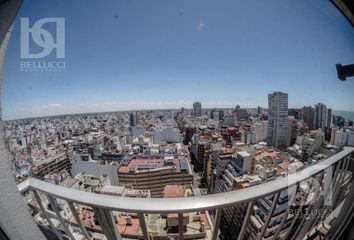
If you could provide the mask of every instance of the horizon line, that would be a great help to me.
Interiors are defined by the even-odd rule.
[[[167,108],[147,109],[137,109],[123,110],[109,111],[105,111],[99,112],[101,111],[87,112],[68,113],[60,114],[45,115],[19,118],[7,119],[3,119],[1,120],[5,122],[8,121],[29,120],[43,118],[50,118],[66,116],[75,115],[96,114],[120,113],[128,112],[145,111],[156,111],[177,110],[181,110],[181,108],[188,109],[186,110],[191,110],[194,108],[189,108],[181,107],[179,108]],[[208,107],[206,108],[201,108],[210,110],[215,109],[225,109],[230,110],[235,108],[224,107],[226,108],[220,107],[213,108]],[[338,110],[332,109],[332,111],[341,112],[350,112],[354,113],[354,111],[346,110]],[[258,106],[256,107],[248,107],[240,108],[245,109],[256,109],[259,107]],[[291,107],[287,109],[301,109],[302,107]],[[265,107],[259,106],[263,109],[267,109],[269,108]]]

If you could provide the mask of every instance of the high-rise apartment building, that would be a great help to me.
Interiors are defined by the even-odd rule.
[[[137,112],[131,112],[129,115],[130,126],[134,127],[135,126],[137,125]]]
[[[214,109],[212,110],[211,110],[210,114],[210,118],[217,121],[222,120],[223,120],[224,116],[224,111]]]
[[[238,121],[244,121],[248,120],[249,116],[249,114],[246,109],[242,108],[238,105],[235,108],[235,114],[237,118]]]
[[[326,125],[329,129],[331,127],[332,121],[332,110],[333,109],[329,108],[327,110],[327,123]]]
[[[303,114],[303,118],[302,119],[304,123],[305,123],[308,128],[309,132],[310,131],[314,130],[314,118],[315,112],[313,107],[309,106],[304,106],[302,109]]]
[[[315,110],[314,125],[315,129],[322,128],[320,129],[324,129],[327,125],[327,108],[325,104],[319,103],[315,105]]]
[[[340,131],[336,131],[335,135],[334,144],[334,145],[338,147],[349,146],[354,146],[354,131],[346,130],[341,129]]]
[[[194,102],[193,105],[193,112],[194,116],[195,116],[197,117],[202,115],[202,104],[199,102]]]
[[[294,118],[298,120],[302,119],[303,115],[303,111],[302,109],[292,108],[290,109],[288,109],[288,114],[289,116],[293,116]]]
[[[295,141],[296,140],[295,133],[295,127],[296,121],[294,116],[288,116],[287,122],[287,128],[286,145],[287,147],[291,146]]]
[[[334,145],[335,141],[336,133],[338,129],[337,127],[333,127],[331,130],[331,132],[330,145]]]
[[[267,145],[277,148],[284,147],[286,143],[287,128],[288,108],[288,94],[280,92],[275,92],[268,95],[268,109],[269,115],[268,124]]]

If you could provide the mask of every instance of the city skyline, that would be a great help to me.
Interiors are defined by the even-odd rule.
[[[201,101],[206,108],[231,108],[237,105],[247,108],[267,105],[267,94],[274,91],[281,91],[289,94],[289,108],[299,107],[323,103],[336,110],[353,111],[354,103],[352,96],[353,81],[340,82],[336,76],[335,63],[350,63],[354,61],[354,33],[350,25],[329,2],[309,3],[311,2],[271,1],[267,3],[245,2],[217,4],[208,1],[204,2],[169,4],[159,1],[139,5],[134,2],[109,2],[104,6],[91,2],[83,6],[76,3],[63,1],[52,4],[34,1],[24,3],[14,27],[7,54],[4,76],[3,101],[3,119],[12,119],[76,113],[150,109],[174,109],[191,106],[194,101]],[[66,73],[38,73],[20,72],[20,17],[29,17],[31,26],[38,19],[52,16],[65,18]],[[98,21],[91,17],[92,10],[97,13]],[[68,11],[68,4],[74,10]],[[161,9],[165,10],[161,17]],[[81,9],[78,15],[76,9]],[[45,60],[52,60],[52,56]]]
[[[41,115],[21,118],[5,119],[3,120],[8,121],[13,121],[29,119],[46,118],[47,118],[70,115],[75,115],[96,114],[100,114],[126,112],[136,112],[159,111],[179,111],[183,108],[189,111],[193,112],[193,107],[183,107],[179,108],[162,108],[148,109],[150,108],[142,109],[127,109],[107,111],[94,111],[66,113],[62,113],[49,115]],[[349,111],[333,110],[333,114],[332,117],[334,115],[342,117],[347,121],[352,121],[353,118],[354,120],[354,113],[353,111]],[[205,110],[210,111],[214,109],[219,110],[226,110],[224,109],[230,110],[234,110],[235,106],[231,107],[204,107],[202,108],[203,112]],[[255,111],[257,111],[257,107],[247,107],[242,109],[250,110],[252,109]],[[299,108],[295,108],[289,107],[289,111],[291,109],[301,109],[304,107],[313,107],[311,106],[304,106]],[[267,107],[259,106],[263,110],[267,110]],[[251,112],[248,113],[252,113],[252,111]]]

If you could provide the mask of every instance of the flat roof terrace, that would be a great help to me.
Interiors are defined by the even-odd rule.
[[[136,155],[130,159],[130,161],[125,164],[121,165],[118,169],[118,173],[136,173],[149,171],[160,170],[166,168],[174,168],[176,172],[184,172],[188,173],[189,171],[188,163],[187,159],[183,156],[153,156],[155,155],[147,156],[142,156]]]

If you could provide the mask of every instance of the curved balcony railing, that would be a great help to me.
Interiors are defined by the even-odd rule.
[[[75,239],[69,227],[70,223],[60,212],[57,201],[59,199],[66,201],[77,223],[86,239],[92,239],[91,235],[84,225],[78,213],[76,205],[84,205],[92,209],[107,239],[111,240],[123,238],[116,227],[112,211],[117,211],[137,214],[139,220],[141,231],[140,239],[154,239],[150,236],[145,219],[146,214],[165,214],[174,213],[178,215],[179,228],[177,239],[183,239],[185,235],[183,225],[183,213],[212,210],[214,217],[211,239],[218,239],[220,223],[224,211],[236,206],[244,206],[243,222],[235,239],[258,239],[302,239],[310,238],[312,234],[319,234],[318,227],[324,224],[327,218],[335,219],[330,222],[331,226],[326,233],[320,233],[328,239],[336,239],[341,233],[346,224],[342,219],[350,219],[353,208],[354,190],[353,184],[351,184],[353,167],[351,158],[354,148],[346,146],[342,151],[314,165],[308,167],[299,172],[262,184],[247,188],[229,192],[184,198],[131,198],[114,196],[85,192],[47,183],[33,178],[19,185],[20,191],[32,190],[43,215],[59,239],[63,239],[63,234],[56,230],[42,202],[44,196],[46,196],[63,227],[68,238]],[[250,224],[251,216],[255,214],[255,206],[264,198],[271,203],[264,217],[264,223],[258,230],[253,231]],[[282,217],[279,223],[274,224],[274,218],[276,217],[280,199],[288,203],[286,207],[282,206]],[[306,182],[310,185],[307,191],[301,190],[299,185]],[[290,210],[297,209],[298,214],[293,214],[289,225]],[[318,211],[322,209],[329,209],[332,211]],[[313,212],[320,213],[314,216]],[[298,201],[300,195],[302,200]]]

